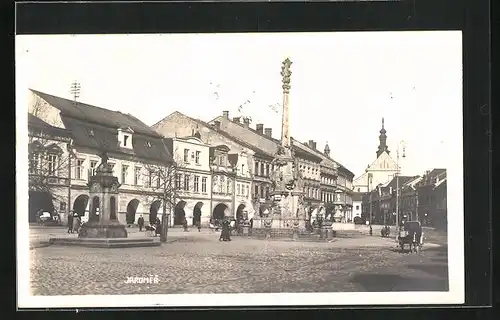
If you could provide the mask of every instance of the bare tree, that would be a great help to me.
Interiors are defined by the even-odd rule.
[[[172,163],[158,164],[144,164],[143,175],[143,193],[151,203],[158,201],[162,204],[163,213],[166,213],[175,207],[182,191],[191,191],[194,186],[194,181],[189,180],[187,181],[184,180],[184,169],[185,167],[183,159],[180,159],[174,151],[174,160]]]
[[[69,178],[70,144],[70,139],[41,128],[30,128],[29,130],[28,148],[29,172],[29,190],[32,191],[49,193],[52,197],[60,201],[67,200],[65,195],[61,195],[55,191],[59,188],[67,186],[67,179]]]

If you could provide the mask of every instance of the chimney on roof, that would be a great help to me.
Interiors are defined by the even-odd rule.
[[[317,145],[315,141],[313,141],[313,149],[316,150],[316,147]]]
[[[233,117],[233,122],[240,123],[240,117]]]
[[[265,128],[264,130],[264,134],[269,137],[272,137],[272,128]]]
[[[263,132],[264,130],[264,124],[258,124],[257,123],[256,128],[257,133],[261,134],[265,133]]]
[[[314,141],[313,140],[309,140],[308,145],[310,148],[314,149]]]
[[[220,121],[216,120],[215,122],[214,120],[214,126],[215,128],[220,129],[220,125],[221,125]]]
[[[243,123],[245,128],[248,128],[250,123],[250,119],[248,117],[244,117],[243,119]]]
[[[229,119],[229,111],[223,111],[223,116],[225,119]]]

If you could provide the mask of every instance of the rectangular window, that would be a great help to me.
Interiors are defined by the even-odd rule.
[[[260,176],[265,176],[265,168],[264,164],[261,164],[260,169]]]
[[[84,159],[77,159],[76,161],[75,172],[75,177],[73,178],[80,180],[78,179],[83,179]]]
[[[126,184],[127,180],[128,170],[128,166],[126,165],[122,165],[121,179],[121,183],[124,184]]]
[[[57,155],[48,154],[47,158],[48,172],[49,176],[56,176],[57,172]]]
[[[184,149],[184,162],[187,163],[189,162],[189,149]]]
[[[241,175],[244,176],[245,176],[245,166],[243,163],[241,166]]]
[[[254,196],[258,197],[259,195],[259,186],[255,185],[257,186],[254,186]]]
[[[237,195],[240,195],[241,193],[241,185],[239,184],[237,184]]]
[[[356,210],[359,210],[359,205],[356,205]]]
[[[184,189],[185,191],[189,191],[190,177],[189,175],[185,175],[184,178]]]
[[[270,191],[269,187],[266,187],[265,190],[265,196],[267,200],[269,197],[269,193]]]
[[[270,165],[268,164],[266,164],[266,177],[269,177],[270,173]]]
[[[260,188],[260,198],[265,198],[265,188]]]
[[[195,158],[195,162],[196,164],[200,164],[200,156],[201,152],[200,151],[196,151]]]
[[[140,177],[140,172],[141,168],[139,167],[135,167],[134,170],[134,185],[139,185]]]
[[[194,176],[194,192],[199,192],[199,176]]]
[[[156,181],[156,188],[160,188],[161,186],[161,173],[160,170],[157,174]]]
[[[257,177],[259,174],[259,163],[257,162],[255,162],[255,168],[254,173]]]
[[[245,196],[247,196],[248,198],[249,192],[249,185],[246,185],[246,191]]]
[[[182,174],[177,174],[176,176],[175,185],[177,190],[180,190],[181,188],[181,184]]]
[[[91,160],[90,163],[90,175],[92,176],[96,174],[97,165],[97,161],[93,160]]]
[[[144,186],[147,187],[151,187],[151,177],[152,175],[150,170],[146,170],[146,172],[144,176]]]
[[[206,177],[202,177],[202,192],[205,193],[207,192],[207,179]]]
[[[226,188],[227,192],[225,193],[230,194],[231,192],[231,180],[228,179],[226,183]]]

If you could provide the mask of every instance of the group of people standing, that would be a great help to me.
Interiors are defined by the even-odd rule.
[[[70,212],[70,213],[68,216],[68,228],[67,233],[78,233],[82,223],[80,216],[79,217],[78,213]]]

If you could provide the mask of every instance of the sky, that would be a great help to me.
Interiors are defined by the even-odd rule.
[[[81,89],[79,101],[109,109],[132,114],[148,125],[152,125],[176,110],[208,122],[228,109],[231,116],[251,116],[253,128],[258,122],[273,128],[273,135],[279,139],[281,133],[281,105],[282,100],[281,63],[287,56],[293,62],[289,100],[291,136],[301,141],[315,140],[320,151],[328,141],[332,157],[358,176],[375,160],[381,120],[384,116],[390,155],[395,159],[398,145],[405,145],[406,157],[400,161],[403,175],[418,175],[431,168],[447,168],[451,161],[462,161],[456,139],[462,142],[462,34],[457,31],[429,31],[425,32],[369,32],[233,34],[79,35],[44,35],[16,36],[16,66],[23,64],[23,86],[61,97],[72,98],[70,87],[75,80],[80,83]]]

